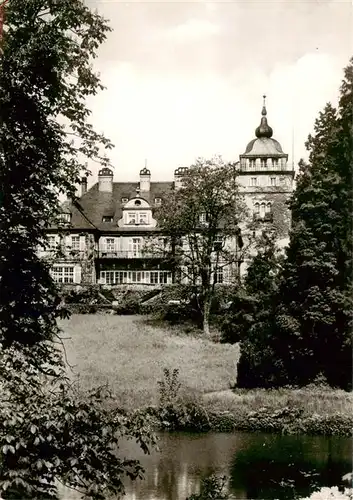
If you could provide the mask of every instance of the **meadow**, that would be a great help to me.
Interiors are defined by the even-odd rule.
[[[132,409],[158,403],[158,381],[163,378],[163,368],[180,370],[180,382],[185,390],[195,395],[229,389],[236,382],[236,368],[239,357],[239,347],[214,343],[197,335],[178,333],[176,329],[162,328],[147,324],[144,317],[111,315],[107,314],[85,315],[73,314],[69,320],[60,321],[68,362],[72,366],[71,375],[78,374],[81,387],[87,389],[108,383],[122,407]]]
[[[230,390],[236,382],[236,369],[240,353],[239,346],[216,343],[202,337],[202,334],[182,333],[181,329],[158,326],[148,323],[144,317],[111,315],[107,314],[87,315],[73,314],[70,319],[61,322],[67,358],[72,368],[70,372],[72,377],[78,374],[80,387],[87,389],[108,384],[116,397],[119,405],[127,409],[136,409],[145,406],[158,404],[158,381],[163,378],[163,369],[179,369],[181,383],[185,394],[198,397],[207,410],[220,413],[227,412],[237,415],[239,421],[247,418],[250,414],[266,407],[275,412],[284,408],[302,409],[304,418],[316,416],[327,419],[338,415],[350,420],[353,413],[353,395],[344,391],[321,387],[310,386],[300,389],[287,388],[268,390],[260,389],[248,390],[238,389]],[[310,428],[317,423],[310,422]]]

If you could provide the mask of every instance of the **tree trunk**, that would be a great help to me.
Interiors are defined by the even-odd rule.
[[[203,309],[203,332],[206,336],[210,336],[209,320],[210,312],[211,301],[209,296],[208,295],[204,298]]]

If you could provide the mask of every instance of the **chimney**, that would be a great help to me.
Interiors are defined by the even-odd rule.
[[[87,191],[87,177],[82,177],[81,180],[81,196],[83,196]]]
[[[143,192],[149,192],[150,190],[150,186],[151,174],[149,169],[147,169],[146,164],[145,166],[140,172],[140,191]]]
[[[105,167],[99,171],[98,176],[99,191],[102,192],[112,192],[113,190],[113,172],[109,168]]]
[[[182,182],[184,177],[188,170],[188,168],[186,167],[178,167],[174,172],[174,185],[175,189],[178,189],[182,187],[183,182]]]

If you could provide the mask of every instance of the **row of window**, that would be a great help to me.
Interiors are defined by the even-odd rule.
[[[129,253],[136,257],[140,256],[142,248],[142,239],[140,238],[131,238],[129,241]],[[116,252],[118,250],[116,242],[117,243],[115,238],[105,238],[105,241],[101,249],[103,252],[112,253]]]
[[[72,266],[54,266],[51,271],[51,275],[53,279],[56,283],[74,283],[74,267]]]
[[[249,159],[249,163],[248,164],[249,168],[251,168],[255,169],[258,165],[262,168],[266,168],[268,166],[274,167],[274,168],[278,167],[279,163],[278,159],[272,159],[260,158],[258,162],[258,159],[256,164],[256,159]]]
[[[258,178],[256,177],[251,177],[250,180],[250,185],[251,187],[258,186]],[[269,179],[269,183],[268,185],[273,187],[277,186],[277,179],[276,177],[272,177]]]
[[[117,284],[164,284],[171,283],[172,277],[170,271],[100,271],[100,280],[102,284],[108,284],[112,285]]]
[[[71,242],[70,240],[69,246],[71,250],[75,251],[79,251],[81,248],[81,241],[80,236],[74,235],[70,237]],[[48,238],[49,249],[56,249],[59,243],[56,236],[52,235],[49,235]]]
[[[170,272],[157,270],[158,271],[100,271],[100,283],[105,284],[113,285],[120,284],[167,284],[172,282],[172,276]],[[55,266],[50,270],[53,280],[57,283],[67,284],[74,283],[74,266]],[[228,281],[230,277],[227,268],[218,268],[214,278],[217,283],[223,283]],[[190,279],[192,275],[191,269],[188,275]]]
[[[264,203],[255,203],[254,208],[254,213],[256,214],[263,215],[266,213],[271,213],[272,208],[271,203],[267,203],[267,204],[263,202]]]

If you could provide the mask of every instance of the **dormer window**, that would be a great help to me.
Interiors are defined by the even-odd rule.
[[[69,223],[71,220],[71,213],[61,213],[60,215],[59,213],[59,218],[60,222],[62,222]]]
[[[159,205],[160,206],[162,202],[162,199],[160,198],[155,198],[155,205]]]
[[[135,200],[134,204],[136,205],[134,206],[140,206],[141,205],[141,201],[139,200]]]
[[[128,202],[128,198],[124,197],[121,199],[121,202],[124,204]]]
[[[108,223],[113,222],[113,216],[103,216],[102,218],[102,222]]]
[[[127,215],[127,224],[130,225],[149,225],[148,214],[147,212],[141,212],[135,211],[137,212],[129,212]]]

